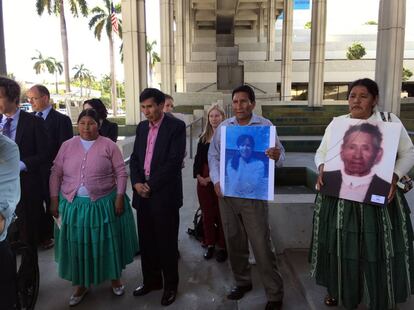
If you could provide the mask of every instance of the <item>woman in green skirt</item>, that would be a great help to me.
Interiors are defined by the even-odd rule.
[[[125,194],[127,181],[127,174],[121,152],[115,143],[106,137],[99,136],[99,119],[96,111],[92,109],[81,111],[78,120],[79,135],[63,143],[54,161],[50,178],[51,210],[56,220],[55,231],[55,259],[58,264],[58,272],[61,277],[72,282],[76,289],[70,298],[69,305],[74,306],[81,302],[91,285],[97,285],[107,280],[111,280],[112,292],[118,296],[123,295],[125,288],[120,279],[122,270],[128,264],[132,262],[135,254],[138,250],[138,242],[135,224],[128,198]]]
[[[335,126],[331,121],[326,130],[320,146],[316,152],[315,161],[319,174],[316,185],[316,190],[322,190],[327,184],[338,183],[337,191],[355,199],[351,200],[343,199],[319,193],[316,198],[313,225],[313,232],[310,256],[311,266],[311,274],[315,277],[317,284],[327,287],[328,294],[324,301],[327,306],[334,306],[341,304],[347,309],[356,309],[360,303],[364,303],[371,310],[395,309],[397,303],[405,302],[414,292],[414,271],[413,230],[410,218],[410,210],[402,190],[397,186],[397,182],[414,166],[414,148],[406,130],[402,127],[398,145],[397,155],[392,182],[386,196],[387,203],[385,207],[365,202],[357,202],[353,200],[364,201],[377,177],[370,169],[379,159],[382,151],[375,147],[375,134],[360,133],[358,139],[366,140],[364,149],[357,145],[352,147],[360,151],[353,150],[355,158],[349,158],[350,164],[346,168],[347,152],[344,146],[347,142],[345,136],[341,149],[341,157],[344,162],[344,171],[324,172],[324,165],[327,161],[328,146]],[[378,85],[370,79],[361,79],[352,83],[349,88],[348,99],[350,113],[339,117],[366,120],[384,121],[384,114],[376,111],[378,96]],[[389,122],[401,122],[394,114],[387,113]],[[358,182],[346,183],[353,174],[358,176]],[[357,192],[357,187],[363,190],[362,194]],[[372,133],[372,128],[367,131]]]

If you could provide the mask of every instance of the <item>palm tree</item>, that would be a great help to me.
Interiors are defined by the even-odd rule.
[[[157,41],[155,40],[150,43],[147,40],[146,43],[146,51],[148,55],[148,64],[150,81],[150,85],[152,86],[153,76],[153,70],[157,62],[160,62],[160,57],[158,53],[154,50],[154,48],[157,44]]]
[[[74,80],[78,80],[80,84],[80,95],[82,98],[83,94],[83,82],[85,82],[87,83],[93,79],[95,79],[90,71],[90,70],[85,67],[84,64],[80,64],[73,67],[72,70],[75,70],[74,77],[73,75]]]
[[[51,74],[55,73],[54,72],[54,64],[51,58],[53,57],[44,57],[40,51],[38,50],[36,50],[38,54],[30,59],[35,61],[33,68],[35,70],[36,74],[40,74],[40,73],[48,71]]]
[[[30,59],[35,61],[33,68],[35,70],[36,74],[39,74],[46,71],[51,74],[55,74],[55,85],[56,93],[58,93],[58,75],[62,74],[63,71],[62,62],[53,57],[44,57],[40,51],[36,50],[38,54],[38,55]]]
[[[61,75],[63,72],[63,68],[62,61],[57,61],[55,58],[51,57],[54,63],[55,71],[54,69],[55,77],[55,86],[56,94],[60,93],[59,92],[58,85],[58,75]]]
[[[111,97],[112,109],[115,117],[117,112],[117,105],[116,82],[115,72],[114,49],[113,33],[111,19],[112,8],[112,4],[110,0],[103,0],[106,8],[102,8],[98,6],[94,7],[91,11],[94,15],[89,22],[89,28],[93,29],[95,37],[100,41],[101,40],[102,30],[105,28],[107,36],[109,41],[110,59],[111,90]],[[122,22],[118,17],[118,35],[122,40]],[[118,4],[114,6],[114,10],[115,14],[120,14],[122,5]]]
[[[52,14],[59,15],[60,19],[60,24],[61,40],[63,56],[64,63],[65,81],[66,92],[70,92],[69,60],[69,51],[67,33],[65,14],[64,0],[36,0],[36,7],[38,15],[42,15],[45,9],[50,16]],[[82,15],[86,17],[88,13],[87,3],[86,0],[70,0],[69,2],[71,14],[75,17],[79,17],[79,11]]]

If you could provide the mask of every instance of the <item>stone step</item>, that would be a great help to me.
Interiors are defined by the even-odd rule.
[[[277,132],[279,136],[306,136],[310,135],[315,136],[323,136],[324,132],[325,132],[326,126],[324,125],[304,125],[288,126],[284,125],[280,126],[281,125],[276,124],[277,128]]]

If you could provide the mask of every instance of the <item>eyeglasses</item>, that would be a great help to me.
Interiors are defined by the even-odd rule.
[[[32,101],[36,101],[45,96],[43,95],[44,96],[36,97],[27,97],[27,99],[29,102]]]

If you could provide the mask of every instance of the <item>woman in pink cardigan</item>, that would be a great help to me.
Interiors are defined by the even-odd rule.
[[[138,243],[136,229],[129,201],[125,194],[126,189],[127,175],[122,155],[116,144],[109,139],[98,135],[99,120],[96,110],[83,110],[78,119],[78,125],[79,135],[63,143],[54,162],[50,178],[51,210],[57,222],[55,229],[55,259],[58,264],[58,272],[61,277],[72,282],[77,288],[70,298],[69,305],[74,306],[80,302],[87,292],[90,285],[97,285],[107,280],[111,280],[113,294],[119,296],[123,295],[125,289],[120,279],[122,269],[133,260],[134,255],[138,250]]]

